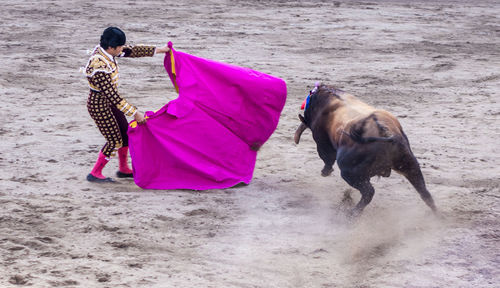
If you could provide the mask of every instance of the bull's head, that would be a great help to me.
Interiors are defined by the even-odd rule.
[[[310,127],[307,120],[309,120],[310,122],[311,108],[310,110],[312,98],[317,94],[319,90],[323,85],[318,82],[315,85],[314,89],[310,91],[309,95],[306,98],[302,104],[301,109],[304,109],[304,116],[303,116],[299,114],[298,116],[301,122],[300,126],[297,129],[294,136],[294,140],[296,144],[298,144],[300,140],[300,138],[302,134],[306,129]]]
[[[303,104],[301,108],[305,109],[304,110],[304,115],[298,115],[301,122],[295,133],[294,140],[297,145],[300,140],[301,135],[307,128],[311,129],[311,125],[315,122],[316,117],[320,117],[323,112],[321,111],[326,108],[335,101],[340,99],[340,95],[342,95],[343,91],[320,83],[316,83],[315,88],[312,90],[310,92]]]

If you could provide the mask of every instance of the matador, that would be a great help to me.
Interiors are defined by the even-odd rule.
[[[140,46],[125,46],[126,38],[123,31],[115,27],[109,27],[102,33],[100,44],[92,52],[85,69],[85,73],[88,80],[90,90],[87,102],[88,112],[106,141],[99,153],[97,161],[92,170],[87,176],[87,180],[93,182],[113,182],[113,179],[102,174],[103,169],[110,159],[118,153],[119,163],[119,169],[116,174],[119,178],[133,177],[133,171],[128,165],[128,122],[125,116],[133,117],[139,124],[143,124],[146,120],[140,111],[118,93],[119,71],[116,57],[151,57],[158,53],[165,53],[169,51],[168,46],[161,47],[138,45]]]

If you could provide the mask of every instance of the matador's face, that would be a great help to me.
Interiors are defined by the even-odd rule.
[[[123,46],[112,47],[108,47],[108,49],[106,51],[110,54],[115,57],[121,54],[123,50],[124,46],[122,45]]]

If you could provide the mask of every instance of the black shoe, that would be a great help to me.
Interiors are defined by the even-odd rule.
[[[116,174],[117,177],[120,178],[133,178],[133,173],[124,173],[120,171],[117,171]]]
[[[112,178],[108,177],[103,179],[99,178],[96,177],[91,174],[89,174],[87,175],[87,179],[89,182],[104,183],[110,183],[115,182]]]

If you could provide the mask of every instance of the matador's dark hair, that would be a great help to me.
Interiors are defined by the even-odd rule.
[[[126,41],[126,37],[124,32],[120,29],[116,27],[107,27],[103,32],[100,39],[100,46],[105,49],[109,47],[115,48],[115,47],[124,45]]]

